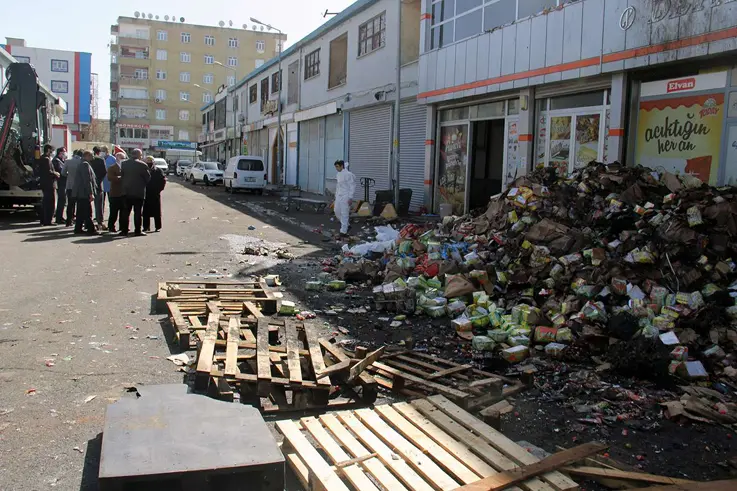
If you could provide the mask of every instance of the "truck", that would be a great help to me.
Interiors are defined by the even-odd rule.
[[[42,91],[34,68],[29,63],[11,63],[6,70],[6,83],[0,92],[0,208],[11,208],[15,206],[29,206],[40,207],[42,196],[38,174],[36,170],[41,148],[51,141],[51,131],[47,106],[47,94]]]

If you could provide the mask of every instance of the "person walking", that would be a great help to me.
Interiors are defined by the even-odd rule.
[[[123,230],[122,217],[124,210],[124,199],[121,178],[121,163],[126,155],[121,152],[117,154],[113,159],[114,163],[108,167],[106,179],[109,187],[108,196],[110,207],[108,222],[108,232],[112,233],[116,233],[116,222],[120,219],[120,224],[121,230]]]
[[[150,222],[152,217],[154,221],[155,231],[158,232],[162,228],[161,211],[161,193],[164,189],[166,184],[166,177],[162,170],[155,166],[153,157],[148,156],[146,159],[151,176],[146,188],[146,195],[143,208],[143,231],[146,232],[150,231]]]
[[[355,175],[346,169],[346,163],[342,160],[337,160],[334,165],[336,169],[337,173],[336,177],[337,181],[334,205],[334,212],[340,223],[340,237],[344,238],[348,236],[350,210],[356,188],[356,179]]]
[[[39,172],[40,184],[43,193],[42,204],[42,212],[40,222],[41,226],[51,226],[54,215],[54,211],[56,203],[57,180],[61,175],[54,170],[51,156],[54,150],[52,145],[46,144],[43,148],[43,153],[39,159],[37,168]]]
[[[66,186],[67,210],[66,225],[67,227],[71,226],[75,217],[76,205],[76,200],[72,195],[77,172],[78,169],[82,162],[81,150],[75,150],[71,159],[66,160],[62,173],[62,176],[67,177]]]
[[[92,208],[98,188],[96,182],[96,176],[90,164],[94,157],[91,151],[84,151],[82,160],[77,167],[72,193],[73,198],[76,200],[76,217],[74,233],[79,234],[85,233],[85,227],[87,235],[98,235],[92,217]]]
[[[63,146],[56,150],[56,155],[52,162],[55,172],[59,173],[59,178],[57,180],[57,198],[55,214],[55,222],[57,225],[61,225],[65,223],[63,215],[66,204],[66,184],[67,178],[63,174],[64,165],[66,158],[66,150]]]
[[[151,178],[149,169],[145,162],[141,161],[142,153],[141,149],[134,149],[131,154],[131,158],[121,163],[121,180],[123,193],[125,197],[125,208],[121,221],[121,228],[120,235],[127,236],[129,232],[129,228],[130,214],[132,209],[134,216],[135,236],[147,235],[142,230],[142,211],[143,205],[146,195],[146,187]]]
[[[103,153],[102,148],[96,146],[92,148],[94,156],[91,165],[96,177],[96,181],[97,191],[94,204],[95,210],[95,220],[99,228],[102,229],[103,225],[105,202],[102,189],[102,183],[106,176],[107,170],[105,159],[107,153]]]

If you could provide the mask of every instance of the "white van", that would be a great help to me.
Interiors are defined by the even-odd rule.
[[[264,189],[267,184],[268,177],[263,158],[258,156],[246,156],[235,156],[228,161],[224,175],[224,188],[229,192],[233,192],[241,189],[254,190],[262,194]]]

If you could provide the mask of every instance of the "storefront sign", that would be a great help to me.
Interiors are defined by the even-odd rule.
[[[118,128],[122,128],[141,129],[149,129],[151,125],[145,124],[134,124],[120,123],[116,125]]]
[[[653,168],[662,167],[671,172],[693,174],[705,182],[713,185],[717,183],[724,111],[724,93],[712,93],[708,94],[640,101],[637,134],[636,163]]]
[[[123,147],[132,148],[148,148],[149,144],[149,139],[119,139],[117,144]]]
[[[717,7],[723,4],[730,3],[736,0],[652,0],[652,8],[651,15],[649,22],[654,24],[669,19],[673,19],[714,7]]]
[[[273,100],[269,100],[264,103],[262,110],[262,114],[271,114],[277,112],[278,108],[278,101],[274,99]]]
[[[171,149],[193,150],[197,148],[197,142],[186,142],[172,141],[158,140],[156,147],[160,148]]]
[[[223,129],[216,131],[214,134],[214,139],[215,141],[224,140],[225,138],[225,129]]]
[[[647,97],[679,93],[678,94],[723,88],[726,86],[727,76],[727,72],[717,72],[689,77],[644,83],[641,87],[641,97]]]
[[[441,127],[440,138],[440,155],[438,189],[441,203],[451,204],[453,214],[459,215],[464,214],[466,185],[467,164],[468,124]]]

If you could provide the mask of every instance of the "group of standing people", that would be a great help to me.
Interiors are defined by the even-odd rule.
[[[156,232],[161,229],[161,194],[166,184],[166,178],[163,172],[155,167],[153,157],[147,157],[145,163],[140,149],[133,150],[129,159],[123,151],[110,155],[108,147],[94,147],[92,151],[77,150],[69,159],[65,148],[57,149],[53,158],[54,150],[53,145],[45,145],[38,167],[41,187],[43,194],[41,225],[50,227],[55,216],[56,224],[70,226],[75,223],[74,234],[98,235],[106,229],[108,233],[117,233],[122,236],[128,236],[131,210],[134,215],[134,232],[136,236],[146,235],[150,228],[150,222],[153,217]],[[104,219],[106,200],[109,205],[109,215],[106,225]]]

